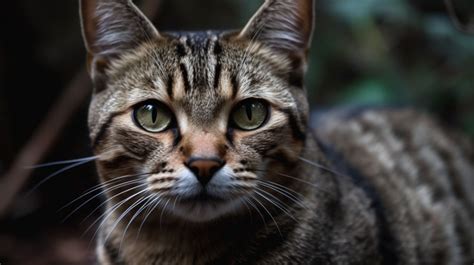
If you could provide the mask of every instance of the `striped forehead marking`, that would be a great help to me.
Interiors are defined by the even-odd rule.
[[[183,96],[197,93],[206,90],[213,89],[215,93],[220,86],[220,81],[222,74],[222,64],[220,58],[223,50],[217,35],[209,33],[203,33],[201,34],[189,34],[178,36],[178,40],[175,45],[175,53],[178,59],[178,65],[177,70],[183,85],[184,93],[176,93],[177,85],[176,80],[168,80],[167,92],[172,100],[176,94]],[[175,79],[177,75],[171,75],[171,78]]]

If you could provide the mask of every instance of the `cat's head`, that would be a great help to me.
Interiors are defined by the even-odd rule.
[[[89,114],[89,125],[94,151],[100,158],[97,163],[102,182],[110,185],[108,194],[116,203],[127,200],[135,202],[137,207],[147,203],[161,209],[165,208],[174,215],[189,221],[203,222],[238,211],[248,203],[270,204],[265,197],[282,195],[268,190],[268,183],[282,183],[278,177],[292,170],[304,146],[308,108],[303,82],[307,55],[313,28],[313,0],[267,0],[243,30],[233,32],[161,33],[152,25],[130,0],[81,0],[81,10],[84,36],[89,56],[89,69],[95,88]]]

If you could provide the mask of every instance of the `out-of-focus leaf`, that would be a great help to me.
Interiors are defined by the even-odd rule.
[[[462,59],[474,60],[474,37],[458,31],[457,31],[447,16],[433,15],[425,18],[424,21],[424,28],[434,47],[439,51],[445,53],[450,56],[453,56],[457,59],[464,60]]]
[[[341,18],[348,23],[353,23],[362,24],[376,16],[381,16],[388,20],[405,21],[409,21],[414,18],[412,10],[409,5],[407,5],[406,1],[398,0],[360,0],[356,1],[338,0],[328,0],[327,3],[330,9],[329,10],[332,14]]]
[[[353,105],[378,105],[392,103],[394,96],[390,89],[386,87],[383,83],[376,80],[365,80],[361,82],[354,85],[348,89],[346,93],[343,94],[341,100],[344,104]]]

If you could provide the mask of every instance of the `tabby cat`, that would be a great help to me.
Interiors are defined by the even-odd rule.
[[[314,6],[313,0],[267,0],[242,31],[221,32],[163,33],[157,30],[130,0],[81,0],[82,27],[89,56],[89,71],[95,87],[90,108],[89,120],[90,134],[101,181],[107,194],[107,206],[100,224],[97,247],[100,264],[448,264],[471,264],[474,260],[474,145],[461,135],[444,129],[427,115],[408,109],[338,110],[320,114],[315,120],[313,130],[308,128],[309,110],[304,83],[308,50],[313,32]]]

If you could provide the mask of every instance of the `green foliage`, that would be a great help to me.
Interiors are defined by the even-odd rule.
[[[323,0],[318,2],[317,13],[317,27],[312,52],[307,82],[311,102],[315,105],[322,106],[341,104],[390,104],[399,104],[410,105],[433,112],[448,122],[460,126],[474,135],[474,36],[459,31],[455,28],[442,3],[436,4],[427,1],[389,0]]]
[[[377,80],[364,80],[360,83],[357,83],[343,92],[339,100],[342,103],[351,105],[358,104],[368,105],[389,104],[394,102],[392,101],[396,98],[396,94],[382,82]]]

